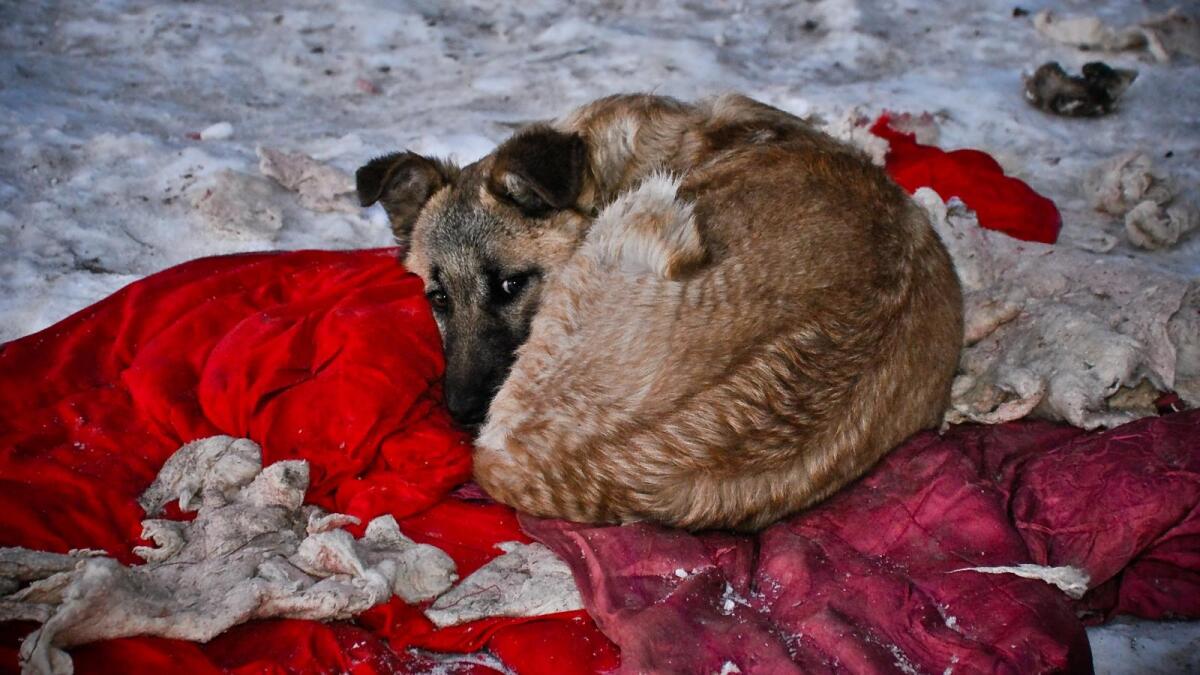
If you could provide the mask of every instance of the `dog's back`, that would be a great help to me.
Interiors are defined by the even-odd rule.
[[[721,527],[756,528],[822,499],[856,477],[911,433],[940,422],[961,344],[961,297],[951,260],[922,213],[883,173],[855,152],[779,111],[736,96],[693,108],[663,111],[665,128],[679,127],[678,141],[643,151],[642,175],[621,178],[637,186],[617,196],[598,216],[580,249],[548,285],[528,340],[492,405],[476,454],[476,478],[495,498],[535,514],[591,521],[652,520],[690,528]],[[586,127],[594,116],[580,115],[566,123]]]

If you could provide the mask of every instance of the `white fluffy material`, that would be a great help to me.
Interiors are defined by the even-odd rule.
[[[347,619],[397,594],[409,603],[427,600],[448,589],[456,578],[454,563],[442,550],[407,539],[391,516],[376,517],[357,541],[341,527],[358,519],[301,505],[310,480],[306,461],[284,461],[262,468],[259,447],[250,440],[216,436],[185,445],[167,463],[140,501],[149,515],[156,515],[165,503],[178,498],[183,510],[199,509],[193,522],[145,519],[143,535],[156,545],[134,549],[148,563],[130,568],[99,552],[85,551],[62,555],[16,548],[0,550],[0,587],[8,590],[0,599],[0,620],[35,620],[43,625],[23,641],[20,653],[24,673],[70,673],[73,668],[65,647],[137,634],[206,641],[234,625],[258,618],[283,617],[322,620]]]
[[[921,189],[913,196],[926,211],[953,258],[964,289],[966,341],[946,418],[948,422],[1001,423],[1033,414],[1090,429],[1114,426],[1155,412],[1152,403],[1156,391],[1172,390],[1194,392],[1193,373],[1179,371],[1177,363],[1193,363],[1196,343],[1171,338],[1168,321],[1195,299],[1187,294],[1192,281],[1134,258],[1099,255],[1078,249],[1019,241],[979,227],[974,214],[955,201],[947,205],[930,189]]]
[[[498,616],[518,617],[537,616],[581,609],[583,605],[569,567],[549,549],[541,544],[522,544],[518,542],[505,542],[498,545],[505,552],[466,578],[457,586],[437,599],[424,614],[439,627],[453,626],[487,617]]]
[[[617,265],[624,271],[635,274],[649,273],[664,279],[676,278],[703,260],[705,253],[694,219],[691,205],[676,198],[680,182],[678,177],[663,173],[653,173],[634,189],[622,194],[601,212],[592,226],[581,254],[592,256],[600,263]]]
[[[1040,580],[1057,587],[1070,597],[1078,600],[1087,592],[1090,579],[1089,575],[1084,571],[1071,566],[1063,566],[1055,567],[1024,563],[1012,566],[972,567],[955,570],[951,573],[970,571],[988,574],[1010,574],[1024,578]]]

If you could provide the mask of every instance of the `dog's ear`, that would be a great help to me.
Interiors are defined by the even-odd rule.
[[[497,148],[488,181],[488,188],[493,194],[517,205],[525,215],[535,217],[574,206],[582,190],[587,161],[588,149],[582,137],[574,133],[562,133],[542,124],[520,132]]]
[[[397,242],[407,246],[415,222],[425,204],[439,189],[453,181],[458,172],[458,168],[448,163],[409,152],[400,152],[376,158],[356,171],[356,188],[360,203],[365,207],[380,201],[388,215]]]

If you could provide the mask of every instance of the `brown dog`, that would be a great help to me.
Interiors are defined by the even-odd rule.
[[[364,203],[382,200],[400,240],[411,245],[405,264],[424,279],[446,344],[448,404],[457,418],[470,424],[488,414],[477,441],[475,478],[494,498],[532,514],[590,521],[650,520],[688,528],[758,528],[824,498],[858,476],[905,437],[940,422],[962,343],[961,294],[950,258],[920,209],[884,173],[855,151],[792,116],[741,96],[727,96],[693,106],[646,94],[601,99],[550,125],[536,125],[516,134],[492,154],[463,169],[408,153],[381,158],[359,170],[359,187]]]

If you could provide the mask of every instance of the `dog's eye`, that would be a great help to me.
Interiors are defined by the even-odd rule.
[[[527,283],[529,275],[522,274],[507,278],[501,281],[500,286],[501,293],[508,298],[512,298],[521,292]]]
[[[426,296],[433,309],[439,312],[445,311],[448,307],[448,298],[445,292],[438,290],[427,292]]]

